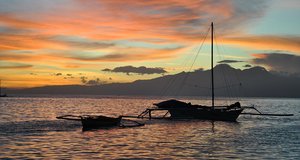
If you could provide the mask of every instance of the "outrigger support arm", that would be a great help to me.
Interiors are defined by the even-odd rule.
[[[62,115],[64,116],[59,116],[55,118],[59,119],[72,120],[77,121],[81,121],[82,117],[83,116],[71,115]]]
[[[245,109],[252,109],[258,112],[259,113],[246,113],[248,112],[244,113],[240,113],[242,114],[247,115],[252,115],[267,116],[294,116],[294,114],[277,114],[263,113],[261,112],[253,106],[249,107],[242,107]]]

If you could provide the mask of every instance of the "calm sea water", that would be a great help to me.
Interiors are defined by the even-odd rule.
[[[242,115],[238,118],[238,123],[202,121],[179,121],[157,120],[145,121],[146,125],[142,127],[132,128],[120,128],[104,129],[82,132],[80,122],[57,120],[56,116],[67,114],[101,114],[115,116],[122,114],[136,115],[148,107],[152,107],[152,103],[158,102],[163,99],[155,98],[129,97],[18,97],[0,98],[0,159],[25,159],[37,158],[54,159],[166,159],[300,159],[300,99],[260,99],[256,98],[240,100],[243,105],[255,104],[260,111],[268,113],[295,113],[294,117],[265,117]],[[210,104],[208,99],[199,100],[191,98],[181,98],[187,101],[202,104]],[[216,103],[230,103],[226,99],[220,99]]]

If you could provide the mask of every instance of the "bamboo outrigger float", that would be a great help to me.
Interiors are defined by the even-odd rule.
[[[141,113],[137,116],[129,115],[124,115],[121,117],[128,118],[145,119],[150,119],[148,120],[155,119],[170,119],[168,120],[177,119],[196,119],[194,118],[173,118],[172,116],[168,116],[170,113],[170,109],[166,108],[147,108],[146,110]],[[241,107],[244,109],[253,110],[257,112],[258,113],[245,112],[239,113],[242,115],[247,115],[264,116],[294,116],[294,114],[279,114],[267,113],[263,113],[253,106],[249,107]],[[158,117],[153,116],[152,113],[156,111],[165,111],[165,112],[162,116]]]
[[[249,107],[242,107],[245,109],[252,109],[256,111],[258,113],[248,113],[250,112],[246,113],[248,112],[244,113],[243,112],[240,114],[247,115],[251,115],[266,116],[292,116],[295,114],[278,114],[264,113],[261,112],[253,106]]]

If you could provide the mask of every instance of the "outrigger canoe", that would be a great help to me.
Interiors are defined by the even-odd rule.
[[[112,117],[108,117],[100,115],[98,116],[92,116],[88,115],[90,116],[81,116],[81,120],[83,128],[86,129],[99,128],[106,127],[110,127],[119,126],[121,121],[122,117],[120,116],[116,118]]]

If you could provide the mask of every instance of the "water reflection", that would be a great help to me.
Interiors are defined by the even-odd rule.
[[[80,122],[76,122],[60,120],[55,119],[56,116],[66,114],[90,114],[99,113],[107,115],[132,114],[130,115],[139,113],[153,103],[160,100],[155,99],[101,98],[7,98],[0,102],[0,158],[25,159],[31,158],[60,159],[87,159],[85,158],[99,159],[136,158],[173,159],[271,159],[275,158],[282,159],[295,159],[299,158],[300,148],[299,144],[300,134],[299,124],[300,120],[298,113],[293,117],[265,117],[245,116],[238,119],[239,123],[205,121],[197,120],[182,121],[156,120],[145,121],[146,125],[138,128],[120,128],[102,129],[82,132]],[[299,113],[299,100],[283,100],[247,99],[242,102],[260,104],[260,110],[267,112],[275,108],[277,112],[285,111]]]

